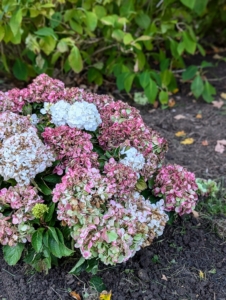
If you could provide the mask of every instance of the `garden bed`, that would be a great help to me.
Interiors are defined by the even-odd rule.
[[[131,299],[150,300],[166,299],[171,300],[191,300],[195,299],[206,300],[221,300],[226,299],[226,243],[214,233],[210,222],[202,218],[196,219],[191,216],[178,220],[174,226],[166,228],[164,234],[149,247],[138,252],[136,256],[131,259],[126,263],[113,267],[102,266],[102,271],[96,274],[102,278],[108,290],[112,290],[114,300],[123,300]],[[222,153],[215,152],[215,147],[218,140],[226,139],[226,116],[225,105],[218,109],[211,104],[195,101],[187,95],[189,89],[184,85],[179,93],[173,96],[177,104],[170,109],[165,110],[136,106],[140,111],[145,122],[151,127],[156,130],[169,141],[169,150],[166,156],[166,162],[180,164],[195,173],[197,177],[217,179],[226,175],[226,150]],[[70,289],[82,295],[89,286],[90,275],[82,274],[78,277],[66,274],[71,269],[72,264],[64,264],[51,270],[48,275],[34,273],[22,263],[10,268],[4,261],[1,253],[0,260],[1,269],[0,274],[0,299],[13,300],[22,300],[73,299],[69,294]],[[225,76],[225,64],[221,63],[212,74],[214,78]],[[215,84],[218,89],[219,94],[226,91],[226,80],[221,80]],[[180,143],[187,138],[194,138],[194,143],[186,145]],[[90,295],[89,300],[97,298],[97,294],[91,297],[92,291],[86,290]],[[174,134],[182,131],[186,132],[184,136],[179,137]],[[2,86],[0,89],[7,89],[12,87]],[[185,118],[176,119],[180,114]],[[220,99],[217,95],[216,100]]]

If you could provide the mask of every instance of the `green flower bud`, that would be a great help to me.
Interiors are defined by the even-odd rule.
[[[39,218],[43,217],[43,216],[47,211],[48,213],[49,207],[48,209],[47,205],[38,203],[32,208],[32,214],[33,214],[35,218]]]

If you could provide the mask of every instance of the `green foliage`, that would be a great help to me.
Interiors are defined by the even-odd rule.
[[[213,95],[216,95],[216,89],[210,84],[205,75],[205,73],[204,68],[208,67],[212,67],[213,65],[207,62],[203,61],[200,67],[199,67],[192,65],[187,68],[183,73],[181,78],[185,81],[191,81],[191,91],[195,98],[199,98],[201,96],[205,101],[209,103],[213,101]]]
[[[133,85],[144,90],[145,102],[153,103],[158,99],[162,105],[168,104],[168,94],[177,88],[173,69],[184,68],[183,53],[192,55],[198,51],[205,56],[205,51],[200,43],[203,36],[214,33],[222,27],[222,37],[225,32],[226,13],[224,0],[179,0],[152,1],[140,0],[102,0],[87,1],[77,0],[29,0],[6,0],[2,0],[0,6],[0,39],[1,49],[0,70],[14,75],[17,79],[27,81],[38,74],[45,73],[51,75],[55,67],[66,73],[72,70],[76,73],[84,73],[89,83],[102,84],[105,78],[115,78],[118,89],[130,92]],[[197,75],[193,80],[191,89],[195,97],[203,97],[206,102],[212,101],[213,88],[208,82]]]

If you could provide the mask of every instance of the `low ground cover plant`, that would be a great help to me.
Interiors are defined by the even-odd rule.
[[[48,0],[44,1],[34,0],[27,1],[3,0],[0,5],[0,48],[1,54],[0,69],[7,74],[12,74],[20,80],[26,81],[44,72],[51,76],[56,68],[62,73],[68,73],[72,71],[79,73],[89,82],[100,86],[106,80],[117,84],[117,89],[129,92],[133,86],[143,90],[146,101],[153,103],[158,99],[162,105],[168,105],[169,92],[173,92],[177,88],[177,84],[174,70],[185,69],[184,56],[199,53],[205,56],[202,37],[208,37],[211,41],[217,37],[218,42],[225,38],[226,13],[224,0],[179,0],[155,0],[151,1],[123,0],[95,0],[56,0]],[[204,100],[210,102],[215,91],[212,85],[196,70],[192,77],[185,75],[185,80],[195,78],[192,87],[192,92],[198,99],[201,95]]]
[[[194,210],[198,199],[198,193],[204,196],[210,192],[209,183],[201,180],[196,182],[195,175],[179,165],[163,165],[164,155],[167,150],[167,141],[156,132],[144,124],[138,110],[121,101],[114,101],[110,96],[93,94],[78,88],[65,88],[64,83],[42,73],[28,87],[20,90],[16,88],[4,93],[0,93],[0,230],[0,242],[3,246],[4,259],[11,265],[16,264],[21,257],[38,271],[47,271],[63,257],[76,256],[79,260],[71,272],[76,273],[85,270],[96,273],[99,261],[111,266],[126,261],[142,248],[150,245],[155,238],[161,235],[167,222],[171,222],[174,216],[188,214]]]

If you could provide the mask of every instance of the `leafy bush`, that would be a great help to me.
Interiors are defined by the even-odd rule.
[[[9,73],[13,72],[14,76],[21,80],[26,81],[35,76],[44,72],[51,75],[56,67],[66,73],[72,70],[76,73],[82,73],[89,81],[101,86],[105,78],[116,78],[118,90],[130,91],[133,85],[143,89],[148,101],[152,104],[158,98],[162,105],[168,104],[168,92],[176,89],[177,85],[173,70],[179,68],[184,68],[183,54],[193,54],[198,51],[205,56],[205,51],[200,43],[202,36],[215,32],[221,28],[225,31],[223,24],[226,20],[225,0],[203,0],[163,0],[143,1],[131,0],[89,0],[85,1],[77,0],[41,0],[23,0],[19,2],[15,0],[1,0],[0,23],[1,69]],[[204,98],[210,100],[214,88],[208,83],[205,87]],[[197,93],[193,94],[197,97],[201,96]]]
[[[177,165],[163,166],[164,155],[167,149],[167,141],[156,132],[144,124],[138,110],[120,101],[115,102],[108,96],[88,93],[78,88],[65,88],[63,82],[52,79],[43,74],[36,78],[33,83],[23,90],[15,89],[0,94],[0,130],[1,134],[0,155],[0,242],[3,246],[4,259],[11,265],[16,264],[21,257],[38,271],[47,271],[62,258],[75,254],[79,260],[71,271],[76,274],[83,270],[96,274],[99,261],[112,265],[126,261],[142,247],[150,245],[154,238],[162,234],[167,221],[172,222],[175,215],[189,214],[194,210],[198,197],[196,192],[198,188],[194,174]]]

